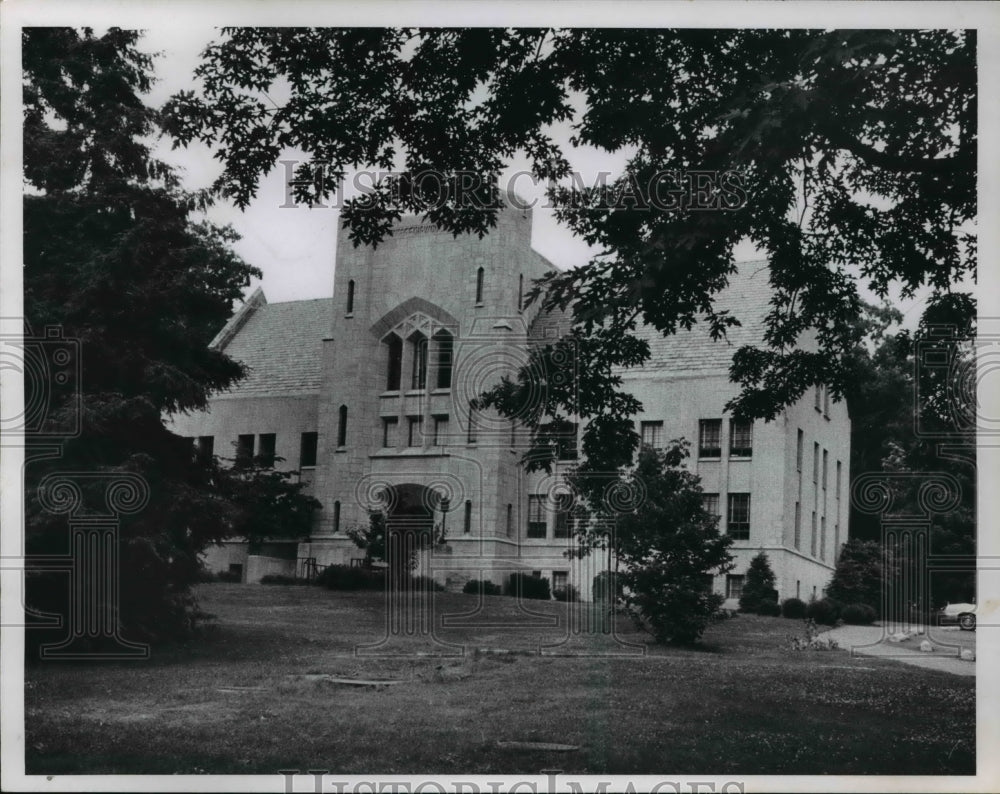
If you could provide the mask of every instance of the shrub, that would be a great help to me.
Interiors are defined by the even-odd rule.
[[[785,618],[796,619],[805,619],[807,611],[807,606],[804,601],[795,597],[785,599],[781,606],[781,613]]]
[[[261,584],[288,585],[300,585],[307,584],[306,579],[299,579],[293,576],[278,574],[269,574],[262,577],[260,581]]]
[[[565,602],[573,602],[579,600],[579,590],[573,585],[569,583],[566,587],[553,590],[552,595],[555,600]]]
[[[767,616],[780,616],[783,611],[777,601],[764,600],[758,605],[757,614]]]
[[[445,590],[444,585],[440,583],[432,577],[418,575],[404,578],[401,582],[401,589],[425,589],[431,591],[441,592]]]
[[[522,572],[518,572],[511,575],[507,583],[505,591],[507,595],[513,595],[525,599],[549,600],[551,596],[549,579],[542,577],[538,577]]]
[[[614,576],[611,571],[603,571],[594,577],[592,585],[593,601],[614,601],[621,598],[623,589],[620,582]]]
[[[842,606],[839,602],[831,598],[825,597],[819,600],[812,601],[808,604],[806,612],[807,617],[818,624],[831,626],[835,625],[840,616]]]
[[[330,565],[322,570],[316,580],[316,584],[323,586],[328,589],[349,591],[360,590],[385,590],[385,576],[384,569],[338,565]]]
[[[755,612],[759,614],[771,614],[769,603],[777,604],[778,594],[774,587],[775,581],[775,576],[770,566],[769,559],[766,553],[761,550],[751,561],[746,576],[746,580],[739,601],[739,609],[744,612]],[[762,609],[770,610],[765,613]]]
[[[465,583],[462,592],[468,594],[500,595],[502,591],[501,587],[488,580],[471,579]]]
[[[866,604],[858,603],[854,603],[843,608],[840,616],[845,623],[856,625],[869,625],[875,621],[877,614],[874,608]]]
[[[216,575],[218,581],[222,582],[237,583],[242,583],[242,575],[240,572],[232,571],[219,571]]]

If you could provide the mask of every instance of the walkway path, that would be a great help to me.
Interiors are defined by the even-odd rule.
[[[943,646],[938,642],[934,643],[936,651],[928,653],[919,651],[916,646],[922,638],[918,637],[908,641],[906,645],[890,642],[885,638],[882,626],[856,626],[847,625],[825,632],[822,636],[835,640],[841,648],[849,650],[855,655],[884,658],[928,669],[937,670],[958,675],[976,676],[976,665],[974,661],[966,661],[959,658],[959,648]]]

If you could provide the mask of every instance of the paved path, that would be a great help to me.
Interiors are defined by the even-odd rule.
[[[905,645],[886,641],[882,626],[854,626],[847,625],[831,630],[820,635],[835,640],[841,648],[849,650],[855,655],[889,659],[919,667],[941,671],[958,675],[976,676],[976,663],[958,658],[959,649],[954,647],[943,647],[938,643],[934,643],[937,650],[928,654],[909,645],[919,645],[918,640],[911,640]]]

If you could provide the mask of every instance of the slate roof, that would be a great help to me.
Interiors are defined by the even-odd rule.
[[[222,348],[230,357],[247,365],[251,372],[228,394],[243,396],[285,396],[319,392],[322,370],[321,340],[331,335],[333,314],[333,298],[318,299],[264,304],[254,307],[239,329]]]
[[[727,309],[740,320],[742,326],[729,329],[725,340],[713,341],[705,323],[698,323],[690,331],[680,330],[675,334],[666,337],[650,326],[640,325],[636,335],[649,342],[650,358],[639,371],[666,370],[671,374],[727,374],[734,353],[739,347],[749,344],[760,344],[763,340],[765,318],[770,309],[771,292],[767,262],[760,260],[738,264],[738,272],[730,278],[730,285],[719,294],[716,300],[716,310]],[[567,332],[570,326],[569,313],[539,314],[531,326],[530,337],[533,344],[542,344]]]

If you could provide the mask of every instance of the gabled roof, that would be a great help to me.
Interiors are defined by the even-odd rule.
[[[689,331],[683,329],[668,337],[648,325],[639,325],[636,335],[649,343],[650,357],[642,369],[632,371],[666,370],[670,374],[727,374],[735,351],[742,345],[762,344],[764,333],[764,321],[770,309],[770,301],[773,294],[769,284],[769,272],[766,260],[738,263],[738,272],[730,277],[730,285],[717,296],[715,304],[716,311],[727,310],[741,322],[741,326],[729,328],[725,339],[713,340],[705,323],[699,322]],[[540,313],[531,326],[530,339],[533,344],[543,344],[569,332],[571,319],[568,312]]]
[[[332,330],[333,298],[272,303],[268,304],[261,293],[259,299],[249,300],[234,316],[240,323],[227,334],[223,330],[215,341],[216,346],[232,358],[245,364],[249,369],[248,376],[227,393],[242,396],[287,396],[314,393],[320,390],[322,370],[322,339],[329,336]]]

